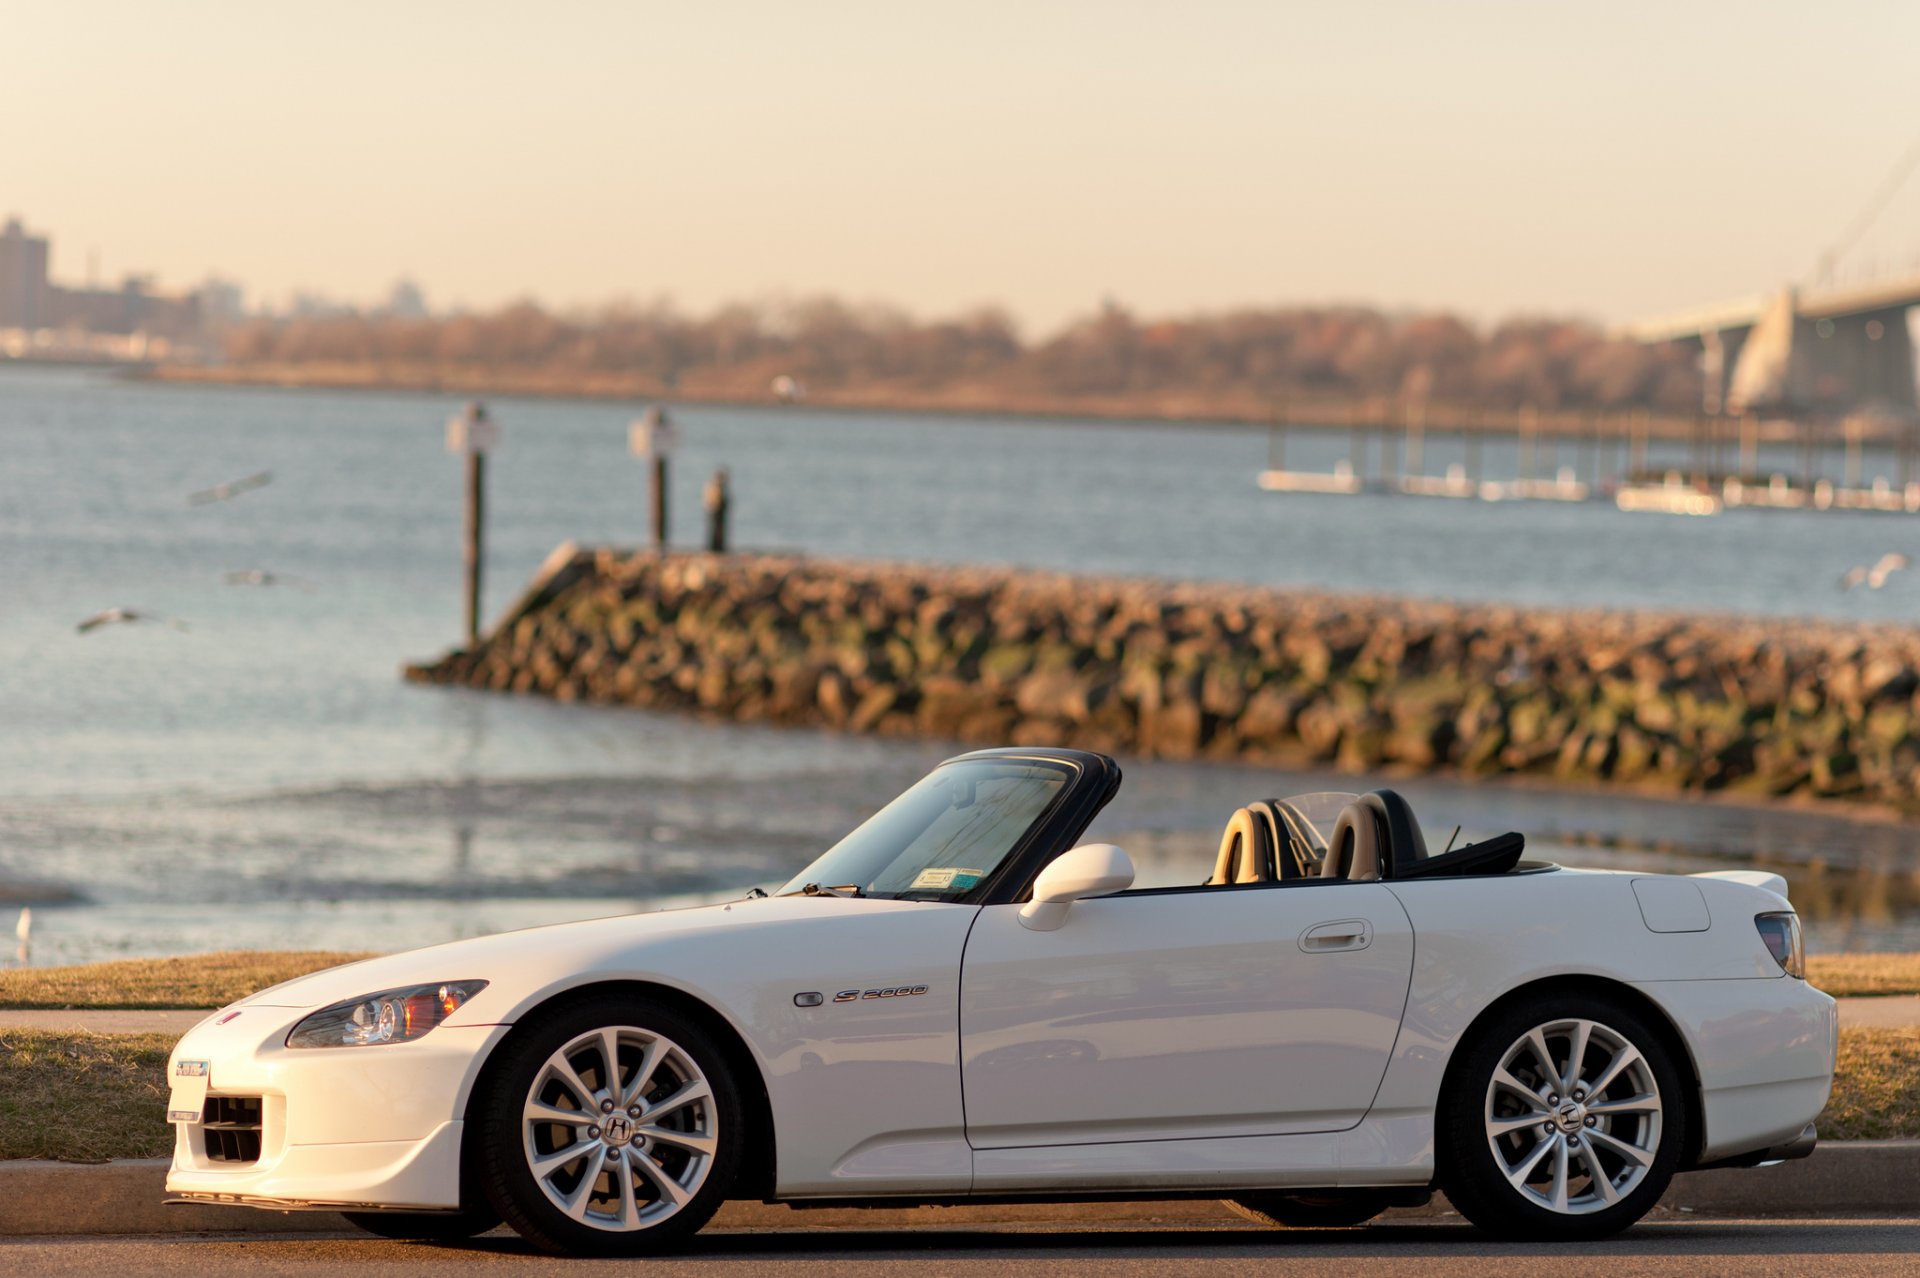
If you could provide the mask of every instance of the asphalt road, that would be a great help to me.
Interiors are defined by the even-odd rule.
[[[1667,1218],[1600,1244],[1495,1244],[1460,1224],[1388,1224],[1355,1231],[1268,1231],[1233,1227],[1035,1228],[887,1231],[825,1229],[704,1234],[682,1255],[646,1263],[647,1274],[793,1276],[893,1273],[907,1265],[931,1274],[977,1276],[1029,1271],[1090,1276],[1205,1274],[1210,1277],[1271,1272],[1283,1262],[1288,1278],[1391,1278],[1539,1278],[1542,1273],[1605,1273],[1610,1278],[1686,1273],[1689,1277],[1821,1274],[1822,1278],[1914,1274],[1920,1250],[1920,1219],[1756,1220]],[[113,1274],[117,1278],[190,1273],[196,1278],[404,1274],[419,1278],[468,1273],[488,1276],[557,1270],[582,1277],[638,1272],[632,1261],[556,1262],[531,1252],[510,1235],[493,1235],[458,1248],[351,1238],[204,1236],[0,1240],[0,1272],[12,1276]]]

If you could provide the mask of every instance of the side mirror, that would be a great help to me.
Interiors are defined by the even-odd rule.
[[[1131,860],[1120,847],[1108,844],[1090,844],[1077,847],[1063,854],[1045,868],[1035,881],[1032,900],[1020,908],[1019,921],[1030,930],[1054,930],[1064,922],[1069,905],[1075,900],[1118,892],[1132,886],[1135,874]]]

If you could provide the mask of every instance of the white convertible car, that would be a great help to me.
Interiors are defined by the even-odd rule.
[[[170,1062],[174,1200],[343,1212],[374,1233],[416,1238],[469,1236],[504,1220],[538,1247],[558,1253],[650,1254],[686,1238],[731,1197],[826,1205],[1212,1196],[1270,1224],[1348,1226],[1441,1189],[1472,1222],[1504,1236],[1583,1239],[1625,1228],[1649,1210],[1676,1172],[1806,1155],[1832,1081],[1836,1004],[1803,981],[1800,925],[1776,876],[1596,873],[1522,861],[1518,834],[1430,855],[1408,805],[1391,791],[1254,802],[1232,814],[1214,872],[1204,885],[1131,890],[1134,868],[1119,847],[1074,843],[1119,787],[1119,768],[1105,756],[1063,749],[971,752],[941,765],[776,893],[710,906],[527,930],[363,961],[271,988],[216,1013],[182,1039]]]

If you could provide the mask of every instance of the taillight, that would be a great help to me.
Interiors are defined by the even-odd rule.
[[[1790,911],[1760,914],[1755,917],[1755,925],[1766,948],[1786,974],[1805,980],[1805,957],[1802,933],[1798,915]]]

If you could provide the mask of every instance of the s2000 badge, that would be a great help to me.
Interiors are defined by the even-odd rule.
[[[862,990],[844,990],[836,993],[832,1001],[837,1004],[859,1001],[886,999],[923,995],[928,992],[928,987],[924,985],[903,986],[873,988]]]

